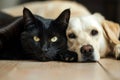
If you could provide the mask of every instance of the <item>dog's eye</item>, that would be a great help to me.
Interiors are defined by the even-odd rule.
[[[39,42],[40,40],[40,38],[36,36],[34,36],[33,39],[35,42]]]
[[[70,38],[76,38],[76,35],[72,33],[67,36]]]
[[[98,34],[98,31],[94,29],[91,31],[91,35],[92,35],[94,36]]]
[[[55,36],[51,38],[51,42],[56,42],[58,39],[59,38]]]

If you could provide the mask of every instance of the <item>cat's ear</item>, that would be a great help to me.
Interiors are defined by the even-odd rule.
[[[65,9],[57,18],[55,21],[55,22],[60,23],[67,26],[69,22],[70,16],[70,9]]]
[[[28,8],[24,8],[23,11],[23,19],[25,24],[27,24],[34,23],[35,19],[34,15],[32,13]]]

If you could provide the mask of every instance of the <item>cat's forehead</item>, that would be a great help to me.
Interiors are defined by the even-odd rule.
[[[43,28],[48,29],[50,27],[51,23],[53,20],[52,19],[48,19],[38,16],[40,17],[36,17],[39,22],[42,23],[43,26],[40,27],[45,27]]]

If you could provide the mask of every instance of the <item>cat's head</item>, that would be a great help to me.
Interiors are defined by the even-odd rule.
[[[31,57],[39,60],[53,60],[55,56],[59,51],[67,49],[67,46],[66,31],[69,21],[70,15],[70,10],[68,9],[64,10],[55,20],[51,19],[46,19],[42,17],[38,16],[32,14],[30,10],[26,8],[24,8],[23,12],[24,28],[24,32],[22,32],[21,37],[21,41],[23,48],[26,52],[28,55],[33,56]],[[50,14],[52,14],[51,12]]]

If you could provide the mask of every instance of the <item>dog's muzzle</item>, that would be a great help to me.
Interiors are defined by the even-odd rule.
[[[83,45],[80,49],[81,55],[82,53],[83,61],[84,62],[94,62],[95,61],[94,58],[94,54],[93,56],[94,51],[93,47],[90,45]]]

